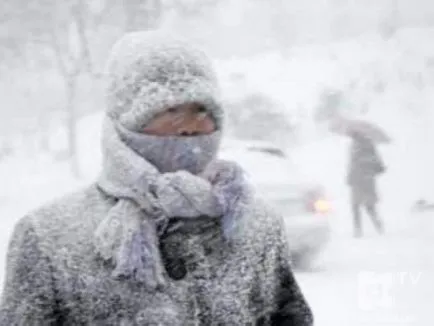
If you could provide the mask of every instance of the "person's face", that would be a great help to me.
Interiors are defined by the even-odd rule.
[[[146,126],[142,131],[146,134],[160,136],[191,136],[211,134],[216,130],[216,125],[213,119],[203,106],[197,103],[188,103],[170,108],[154,117]]]

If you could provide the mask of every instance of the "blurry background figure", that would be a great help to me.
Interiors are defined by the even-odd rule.
[[[370,122],[356,119],[350,119],[337,116],[331,122],[331,130],[336,133],[351,137],[352,141],[350,152],[348,173],[347,174],[347,183],[350,187],[351,193],[351,201],[354,224],[354,237],[362,237],[361,216],[361,208],[365,208],[367,212],[370,216],[376,228],[379,233],[384,233],[384,223],[380,218],[378,214],[377,207],[378,197],[376,183],[376,177],[385,172],[385,166],[376,148],[375,144],[387,144],[391,142],[390,137],[378,126]]]
[[[351,190],[351,201],[354,224],[354,237],[362,237],[361,214],[361,207],[365,208],[367,212],[370,216],[378,232],[383,234],[384,230],[384,225],[378,214],[377,207],[378,197],[376,183],[376,177],[380,174],[384,173],[385,167],[374,145],[373,141],[355,131],[352,135],[352,143],[350,151],[350,160],[347,178],[347,182]]]

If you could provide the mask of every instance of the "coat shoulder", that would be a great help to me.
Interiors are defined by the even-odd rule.
[[[109,201],[99,189],[93,184],[87,187],[63,196],[35,209],[19,220],[16,226],[23,225],[31,225],[35,231],[37,236],[45,241],[66,242],[73,240],[78,241],[81,236],[93,231],[100,220],[108,210],[110,206]]]
[[[270,245],[280,245],[281,239],[282,241],[281,235],[283,228],[283,218],[272,206],[272,205],[265,200],[259,197],[255,197],[251,202],[247,229],[250,229],[253,241],[257,242],[262,240]]]
[[[283,223],[282,215],[278,213],[269,202],[261,198],[254,198],[252,206],[255,224],[262,229],[267,232],[273,232],[280,229]]]

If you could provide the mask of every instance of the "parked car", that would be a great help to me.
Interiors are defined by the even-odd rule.
[[[331,205],[323,187],[314,182],[306,173],[301,170],[284,150],[268,142],[250,141],[232,141],[223,142],[221,154],[221,158],[238,161],[243,167],[260,196],[266,199],[283,215],[289,242],[290,252],[295,266],[301,268],[307,268],[311,266],[317,256],[325,247],[330,237],[330,226],[329,222]]]
[[[412,211],[416,213],[431,212],[433,212],[434,210],[434,201],[429,201],[425,199],[422,198],[422,199],[417,200],[412,207]]]

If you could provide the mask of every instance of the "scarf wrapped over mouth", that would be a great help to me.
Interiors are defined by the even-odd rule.
[[[252,191],[246,180],[242,168],[230,161],[212,160],[200,174],[196,175],[197,167],[203,165],[204,161],[199,164],[194,160],[201,160],[203,156],[190,153],[193,157],[179,156],[178,162],[195,168],[190,172],[186,169],[175,169],[176,165],[164,172],[137,151],[132,149],[125,140],[128,136],[116,122],[107,117],[104,124],[103,143],[104,167],[97,184],[102,191],[115,199],[115,203],[96,230],[94,238],[95,249],[98,256],[107,261],[111,262],[114,267],[113,276],[117,278],[128,277],[145,284],[150,290],[165,286],[166,273],[159,248],[159,239],[173,218],[190,220],[199,217],[220,218],[224,238],[229,242],[242,235],[245,213],[252,197]],[[198,149],[209,147],[209,144],[217,143],[220,136],[218,131],[214,134],[198,137],[185,137],[186,142],[192,141]],[[186,148],[185,142],[176,139],[176,143],[170,145],[173,153]]]

